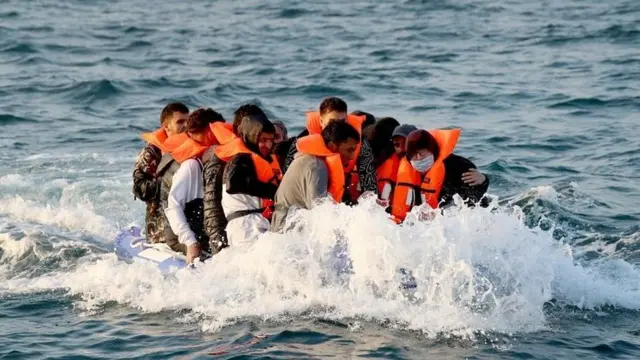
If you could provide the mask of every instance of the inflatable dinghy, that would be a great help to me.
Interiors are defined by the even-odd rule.
[[[169,272],[172,268],[179,269],[187,267],[185,256],[170,249],[167,245],[162,243],[156,244],[151,244],[147,243],[139,227],[133,227],[122,231],[116,236],[114,246],[116,255],[121,259],[128,262],[143,262],[155,264],[162,272]],[[341,246],[337,246],[334,250],[336,253],[336,263],[333,267],[336,269],[338,274],[343,274],[348,275],[352,270],[351,261]],[[402,268],[398,270],[398,281],[402,290],[415,290],[416,286],[416,282],[410,270]]]
[[[132,227],[121,232],[116,236],[114,245],[116,254],[119,258],[126,261],[141,262],[145,262],[155,264],[163,272],[167,272],[174,268],[181,269],[187,266],[185,256],[172,250],[165,244],[150,244],[145,241],[145,237],[141,233],[141,229],[137,227]]]

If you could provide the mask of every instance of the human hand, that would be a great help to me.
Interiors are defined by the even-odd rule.
[[[461,178],[464,183],[471,186],[475,186],[483,184],[486,180],[486,176],[478,170],[476,169],[470,169],[469,171],[462,174],[462,178]]]
[[[200,245],[196,243],[196,244],[187,247],[186,256],[186,260],[187,264],[189,264],[193,263],[194,259],[199,258],[199,257],[201,253]]]

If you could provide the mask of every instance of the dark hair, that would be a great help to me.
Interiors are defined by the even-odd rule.
[[[408,160],[415,155],[418,151],[423,149],[427,149],[434,155],[434,159],[438,159],[439,153],[439,146],[436,140],[428,131],[424,130],[414,130],[407,136],[406,145],[406,156]]]
[[[340,121],[332,121],[322,130],[321,134],[325,144],[332,142],[337,145],[345,142],[350,139],[360,142],[360,135],[357,130],[347,123]]]
[[[199,108],[191,113],[186,123],[186,130],[191,133],[199,133],[204,132],[211,123],[218,122],[226,122],[221,114],[210,108]]]
[[[320,115],[324,115],[331,112],[347,112],[347,106],[346,102],[341,99],[337,97],[326,97],[321,103],[319,109]]]
[[[272,121],[272,123],[276,128],[277,128],[281,129],[285,138],[288,138],[288,130],[286,126],[283,121],[279,120]]]
[[[396,119],[389,117],[381,118],[372,126],[363,131],[367,135],[367,139],[372,149],[374,157],[374,163],[376,167],[380,165],[395,153],[395,149],[392,142],[392,135],[396,127],[400,125]]]
[[[357,111],[353,111],[351,114],[359,116],[365,116],[365,120],[362,125],[363,130],[364,129],[369,126],[373,125],[376,123],[376,119],[372,114],[358,110]]]
[[[244,104],[239,107],[234,113],[233,124],[233,132],[237,135],[238,128],[243,118],[249,116],[259,116],[267,118],[267,116],[261,108],[254,104]]]
[[[161,125],[165,125],[168,120],[172,117],[174,113],[178,112],[182,114],[188,114],[189,110],[187,106],[180,102],[171,102],[164,107],[161,113],[160,119],[161,121]]]

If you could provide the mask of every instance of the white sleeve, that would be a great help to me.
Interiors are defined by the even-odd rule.
[[[197,160],[190,159],[182,163],[179,169],[174,175],[172,179],[172,184],[168,196],[168,202],[165,214],[172,230],[178,237],[178,241],[182,244],[189,246],[196,244],[197,240],[187,221],[184,211],[186,203],[196,198],[198,193],[196,188],[198,183],[198,176],[201,176],[199,165]]]

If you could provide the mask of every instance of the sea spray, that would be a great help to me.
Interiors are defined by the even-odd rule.
[[[291,229],[284,234],[266,233],[247,251],[227,249],[195,269],[182,269],[163,275],[155,267],[144,264],[127,264],[110,254],[82,260],[74,271],[52,273],[32,278],[12,278],[0,285],[2,292],[43,291],[62,288],[80,297],[78,305],[92,311],[111,300],[148,312],[189,309],[195,313],[204,331],[216,331],[243,318],[285,320],[292,317],[318,317],[339,320],[366,319],[418,331],[432,337],[442,332],[465,336],[478,331],[494,331],[507,333],[535,331],[547,328],[543,305],[553,298],[572,305],[593,307],[607,304],[629,308],[640,308],[640,299],[635,288],[598,274],[606,268],[586,268],[576,265],[565,245],[553,239],[551,232],[525,226],[523,214],[514,206],[499,207],[495,202],[488,208],[451,207],[442,213],[434,212],[431,221],[416,221],[418,212],[428,209],[416,208],[402,226],[396,225],[372,198],[353,208],[325,203],[311,210],[299,210],[289,221]],[[410,269],[418,288],[409,296],[397,285],[398,269]],[[349,266],[348,271],[336,272],[336,264],[344,264],[344,258],[336,257],[336,245],[344,250]],[[636,269],[627,267],[629,274],[638,278]],[[602,288],[609,292],[606,296],[601,295]]]

